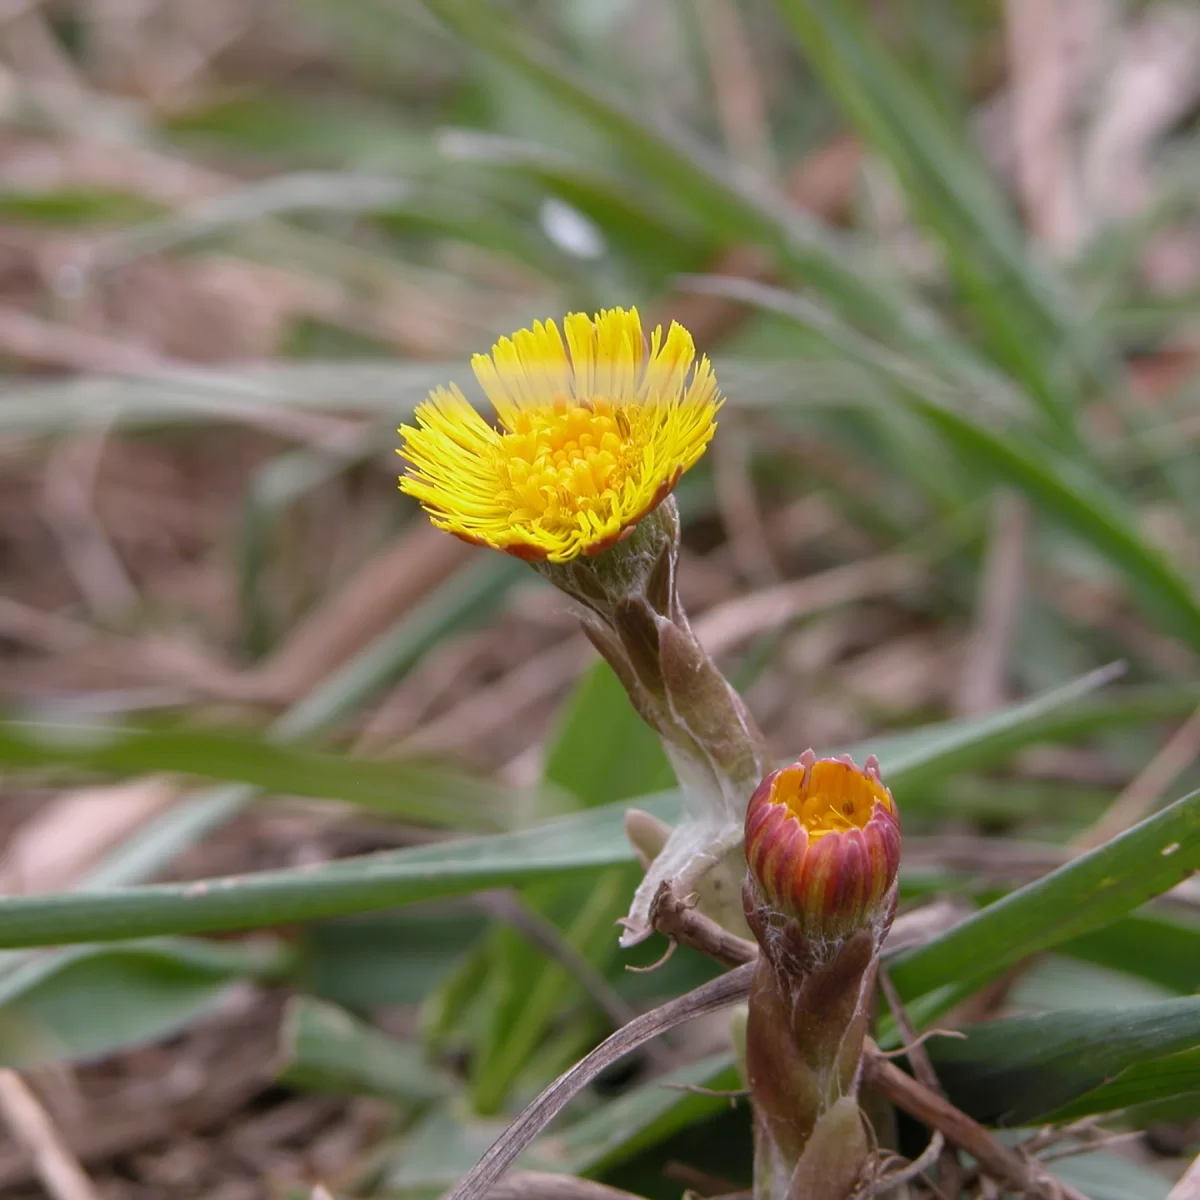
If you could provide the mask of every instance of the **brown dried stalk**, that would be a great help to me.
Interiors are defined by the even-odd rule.
[[[638,1017],[617,1031],[545,1089],[516,1119],[486,1153],[450,1196],[448,1200],[483,1200],[506,1169],[525,1148],[591,1080],[613,1063],[654,1037],[686,1021],[721,1010],[747,997],[754,967],[748,964]]]

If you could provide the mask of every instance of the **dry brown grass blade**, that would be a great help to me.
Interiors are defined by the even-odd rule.
[[[49,1196],[56,1200],[99,1200],[99,1195],[39,1100],[16,1072],[10,1069],[0,1069],[0,1111],[18,1143],[32,1156],[34,1168]]]
[[[245,698],[277,704],[288,703],[304,695],[464,565],[475,551],[465,544],[420,520],[412,525],[291,631],[283,645],[258,668],[246,674],[237,685]]]
[[[710,654],[720,655],[748,642],[758,635],[815,612],[874,596],[896,592],[912,585],[919,577],[916,567],[908,558],[890,555],[831,569],[804,579],[779,585],[731,600],[708,610],[693,622],[697,636]]]
[[[170,805],[178,794],[178,788],[164,777],[149,777],[107,786],[81,788],[60,794],[40,808],[19,827],[11,837],[0,861],[0,893],[41,893],[68,889],[87,868],[129,836],[150,818]]]
[[[91,1108],[73,1120],[62,1120],[62,1129],[74,1155],[84,1163],[100,1164],[142,1148],[209,1128],[251,1101],[272,1077],[273,1051],[260,1053],[251,1042],[249,1051],[244,1047],[236,1061],[228,1061],[219,1072],[215,1072],[198,1093],[178,1100],[170,1096],[153,1106],[141,1106],[136,1110]],[[33,1157],[24,1147],[0,1152],[0,1193],[26,1185],[36,1177]]]
[[[1102,845],[1143,819],[1171,785],[1200,755],[1200,708],[1185,723],[1181,725],[1145,768],[1138,774],[1095,822],[1072,842],[1072,850],[1082,853]]]
[[[1172,1189],[1167,1200],[1200,1200],[1200,1156],[1197,1156],[1184,1174]]]
[[[733,1005],[748,996],[754,965],[748,964],[640,1016],[613,1034],[543,1091],[516,1119],[486,1153],[450,1196],[448,1200],[483,1200],[509,1165],[587,1084],[610,1065],[651,1039],[682,1023]]]
[[[895,1105],[932,1129],[940,1130],[948,1140],[973,1156],[984,1173],[1022,1195],[1044,1200],[1087,1200],[1082,1194],[1060,1181],[1048,1179],[1032,1164],[1015,1151],[996,1140],[984,1127],[886,1059],[873,1046],[868,1048],[864,1064],[864,1083],[874,1088]]]

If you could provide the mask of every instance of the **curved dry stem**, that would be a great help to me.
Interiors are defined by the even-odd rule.
[[[588,1083],[614,1062],[654,1037],[684,1022],[729,1006],[747,998],[754,969],[753,964],[748,964],[638,1017],[617,1031],[545,1089],[514,1121],[451,1194],[448,1200],[483,1200],[509,1165]]]

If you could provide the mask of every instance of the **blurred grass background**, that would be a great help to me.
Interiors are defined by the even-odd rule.
[[[103,1197],[303,1196],[318,1177],[351,1196],[435,1196],[471,1163],[520,1103],[628,1013],[704,979],[709,968],[685,954],[649,977],[623,972],[612,933],[637,874],[606,811],[561,844],[499,840],[465,867],[447,837],[502,832],[671,788],[671,774],[557,596],[524,567],[438,535],[395,488],[395,428],[435,382],[469,384],[468,356],[538,317],[636,303],[649,323],[680,319],[714,359],[728,401],[714,449],[679,489],[687,532],[681,591],[705,642],[739,684],[779,754],[852,745],[895,753],[912,891],[993,895],[1119,833],[1200,780],[1200,470],[1200,14],[1192,4],[1099,0],[910,0],[884,5],[818,0],[573,0],[569,3],[372,0],[9,0],[0,6],[0,741],[4,892],[27,895],[298,868],[377,850],[424,848],[374,893],[370,865],[298,883],[187,905],[183,888],[109,907],[14,908],[0,927],[0,1038],[72,1148]],[[637,1087],[613,1078],[541,1159],[661,1197],[747,1182],[746,1114],[712,1098]],[[1115,1007],[1195,992],[1198,896],[1184,889],[1174,907],[1087,935],[977,994],[974,1016]],[[1161,1198],[1197,1144],[1198,1063],[1187,1062],[1088,1194]],[[641,1071],[674,1069],[691,1082],[733,1078],[712,1030],[681,1034]],[[19,1131],[0,1144],[0,1193],[39,1195],[35,1162]],[[32,956],[18,947],[270,926],[249,939],[160,939]],[[1124,673],[1102,690],[1051,690],[1117,661]]]

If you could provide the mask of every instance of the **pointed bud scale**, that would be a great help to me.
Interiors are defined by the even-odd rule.
[[[901,848],[900,828],[895,801],[881,780],[877,761],[872,755],[860,769],[849,756],[819,759],[808,749],[795,764],[774,771],[764,779],[749,801],[745,827],[745,850],[752,887],[747,887],[747,913],[753,924],[773,914],[796,923],[807,939],[845,938],[858,929],[873,928],[882,936],[893,912]]]

